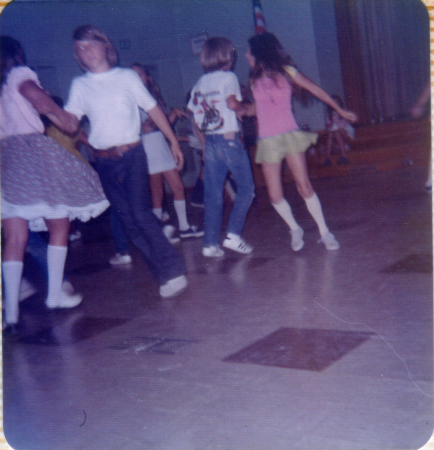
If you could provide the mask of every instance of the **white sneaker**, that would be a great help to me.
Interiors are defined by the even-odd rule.
[[[113,265],[130,264],[132,261],[132,259],[130,255],[128,254],[123,254],[115,253],[117,254],[113,257],[109,259],[109,263]]]
[[[291,244],[292,250],[296,252],[302,249],[304,245],[303,237],[304,233],[303,229],[301,228],[294,230],[290,230],[291,236]]]
[[[59,308],[72,308],[77,306],[81,303],[82,299],[82,295],[78,294],[71,295],[63,291],[62,288],[59,299],[56,301],[45,301],[46,306],[50,309]]]
[[[217,245],[209,245],[211,246],[207,246],[203,247],[202,252],[203,256],[208,257],[219,257],[224,256],[225,252]]]
[[[174,226],[170,225],[165,225],[162,230],[164,234],[168,240],[171,244],[176,244],[180,242],[182,240],[178,237],[174,237],[174,234],[176,230]]]
[[[241,237],[230,233],[227,237],[223,242],[223,246],[237,252],[244,254],[249,254],[253,251],[253,247],[245,242]]]
[[[325,246],[327,250],[336,250],[340,248],[340,245],[336,240],[333,234],[329,232],[326,233],[326,234],[322,236],[318,243],[322,242]]]
[[[28,298],[37,292],[37,290],[27,279],[23,277],[20,284],[19,291],[19,301],[22,301]]]
[[[187,279],[185,275],[180,276],[172,279],[160,286],[160,296],[164,298],[173,297],[181,293],[187,287],[188,283]]]

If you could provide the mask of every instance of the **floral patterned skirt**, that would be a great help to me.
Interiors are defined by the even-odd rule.
[[[67,217],[71,220],[78,219],[82,221],[86,221],[101,214],[110,205],[105,196],[97,173],[87,164],[77,158],[50,138],[40,133],[11,136],[0,141],[1,157],[1,219],[19,217],[29,221],[29,228],[34,231],[42,231],[46,230],[44,219],[54,219]]]

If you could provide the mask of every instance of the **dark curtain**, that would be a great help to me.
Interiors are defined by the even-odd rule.
[[[346,105],[358,113],[361,124],[376,123],[402,119],[408,116],[408,111],[416,101],[430,77],[430,54],[429,17],[428,12],[421,0],[335,0],[339,44]]]

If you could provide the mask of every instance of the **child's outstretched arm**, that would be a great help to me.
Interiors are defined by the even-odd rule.
[[[184,156],[180,147],[177,139],[164,113],[160,107],[157,105],[147,112],[148,114],[155,123],[160,130],[165,136],[169,141],[171,145],[171,150],[174,158],[177,165],[177,169],[179,172],[182,168],[184,163]]]
[[[29,79],[21,83],[19,87],[19,91],[22,96],[29,101],[39,114],[45,115],[57,126],[62,130],[69,134],[73,134],[78,128],[79,122],[77,117],[67,112],[58,106],[50,97],[47,92],[38,86],[34,81]]]
[[[357,121],[357,115],[353,112],[342,108],[332,99],[330,95],[319,86],[313,82],[305,76],[298,71],[293,78],[294,83],[308,91],[320,100],[327,104],[337,111],[340,116],[346,119],[351,122]]]

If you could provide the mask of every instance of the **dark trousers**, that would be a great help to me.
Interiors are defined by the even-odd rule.
[[[147,161],[142,144],[140,144],[124,154],[121,158],[114,160],[107,158],[97,158],[96,166],[105,194],[118,218],[132,243],[140,250],[151,273],[160,286],[170,280],[187,273],[183,259],[168,241],[162,231],[160,223],[152,211],[152,203],[149,183]]]
[[[130,246],[128,237],[125,232],[122,225],[114,211],[113,206],[110,209],[110,219],[115,251],[118,254],[125,254],[130,253]]]

